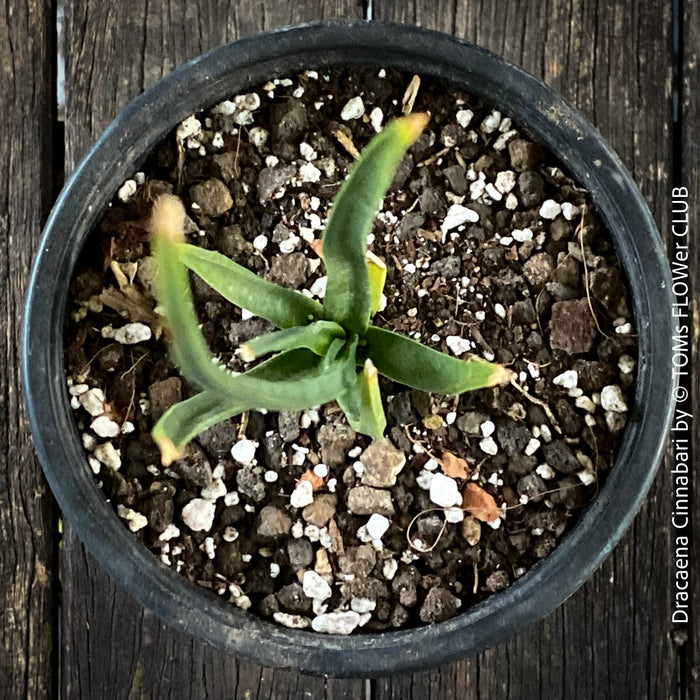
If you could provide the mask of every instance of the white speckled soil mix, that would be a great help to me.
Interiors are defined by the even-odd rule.
[[[511,585],[550,552],[596,493],[611,466],[631,402],[637,344],[624,281],[611,241],[593,209],[590,196],[566,177],[553,157],[527,138],[515,122],[470,96],[430,80],[413,81],[414,111],[431,111],[431,123],[400,166],[371,236],[370,249],[387,262],[386,303],[374,322],[458,357],[473,353],[508,365],[518,376],[512,385],[448,397],[427,394],[381,379],[388,420],[385,440],[374,444],[351,429],[335,402],[300,413],[251,412],[202,433],[173,467],[163,469],[149,430],[169,405],[195,392],[169,362],[152,293],[153,260],[149,257],[147,222],[154,195],[175,190],[186,204],[190,241],[219,251],[269,279],[321,300],[325,289],[324,265],[315,252],[332,200],[355,155],[387,121],[399,115],[412,75],[372,70],[305,74],[274,82],[190,118],[173,131],[120,190],[84,252],[73,285],[65,339],[69,388],[90,469],[121,519],[164,564],[238,606],[287,626],[339,633],[375,631],[442,621]],[[193,276],[195,295],[205,337],[224,363],[236,371],[247,367],[236,352],[243,342],[271,329],[268,323],[231,305]],[[498,507],[488,523],[466,495],[486,491]]]

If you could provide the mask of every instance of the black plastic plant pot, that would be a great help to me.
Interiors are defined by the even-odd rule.
[[[671,368],[671,283],[661,239],[642,197],[624,166],[592,125],[550,87],[486,50],[441,33],[380,22],[347,21],[313,24],[261,34],[218,48],[180,68],[131,103],[115,120],[77,168],[51,213],[35,262],[27,300],[23,345],[23,374],[32,432],[44,471],[64,514],[90,551],[121,585],[168,624],[241,657],[267,665],[336,676],[369,676],[412,671],[480,652],[551,612],[583,584],[614,547],[640,507],[658,468],[672,413],[674,385]],[[158,561],[121,523],[97,486],[87,463],[69,404],[63,354],[63,333],[69,285],[80,251],[120,184],[135,172],[159,141],[186,116],[271,80],[308,69],[355,66],[391,67],[441,79],[483,99],[511,115],[531,137],[548,148],[577,182],[589,192],[612,237],[629,284],[638,335],[639,358],[634,400],[615,464],[598,496],[552,553],[511,586],[446,622],[409,630],[351,636],[332,636],[283,628],[238,608],[191,584]]]

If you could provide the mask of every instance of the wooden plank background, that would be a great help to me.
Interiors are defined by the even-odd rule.
[[[671,478],[665,464],[642,511],[614,553],[587,584],[549,618],[478,657],[425,672],[368,682],[328,680],[246,664],[167,628],[124,593],[88,555],[69,526],[65,526],[62,551],[58,557],[55,510],[33,456],[18,390],[19,316],[32,252],[62,169],[69,173],[99,134],[127,102],[178,65],[208,49],[252,32],[316,18],[362,17],[370,4],[375,18],[412,23],[452,33],[492,49],[551,84],[583,111],[622,157],[641,188],[663,234],[668,233],[671,181],[691,187],[695,231],[700,223],[699,71],[700,17],[699,0],[678,0],[682,69],[679,104],[682,120],[673,130],[673,5],[665,0],[499,0],[296,0],[149,0],[143,3],[102,0],[65,0],[66,107],[64,156],[50,150],[54,128],[55,4],[48,0],[3,0],[0,15],[0,107],[10,126],[0,139],[0,277],[5,301],[0,319],[0,391],[0,535],[5,545],[0,552],[0,679],[1,697],[126,698],[260,698],[497,699],[682,698],[698,692],[698,666],[691,649],[700,650],[697,628],[687,643],[671,633]],[[695,245],[695,272],[700,271],[700,246]],[[700,537],[694,540],[695,562],[700,560]]]
[[[52,690],[54,670],[52,643],[57,602],[54,575],[55,547],[55,516],[53,502],[33,451],[22,400],[19,371],[21,315],[28,271],[38,237],[54,196],[51,140],[53,93],[52,67],[54,47],[49,0],[26,0],[22,3],[0,0],[0,114],[4,121],[0,147],[0,291],[2,301],[0,315],[0,544],[0,692],[6,698],[47,697]]]

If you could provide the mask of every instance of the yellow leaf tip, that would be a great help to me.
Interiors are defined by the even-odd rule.
[[[367,250],[366,254],[367,262],[374,265],[380,269],[386,269],[386,265],[384,261],[371,251]]]
[[[180,199],[174,195],[170,194],[163,194],[156,199],[153,205],[151,216],[151,231],[156,236],[161,236],[168,239],[173,242],[184,242],[184,229],[185,209]]]
[[[402,118],[406,137],[412,143],[416,141],[426,127],[430,119],[430,114],[426,112],[408,114]]]
[[[245,362],[250,362],[256,359],[257,355],[256,354],[251,347],[249,343],[246,343],[241,346],[239,350],[239,354],[241,358]]]
[[[161,462],[164,467],[168,467],[177,459],[183,454],[182,450],[179,450],[169,438],[164,437],[157,441],[157,443],[161,453]]]
[[[488,380],[488,386],[491,387],[510,383],[512,379],[513,379],[517,376],[515,372],[501,365],[495,365],[493,371]]]
[[[370,358],[367,358],[364,365],[364,372],[365,376],[369,379],[373,379],[378,376],[378,371],[376,367]]]

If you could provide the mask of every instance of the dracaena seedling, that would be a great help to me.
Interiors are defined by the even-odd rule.
[[[302,410],[337,400],[353,429],[376,439],[383,436],[386,424],[377,375],[428,392],[451,395],[510,381],[511,371],[480,358],[456,359],[370,322],[378,310],[387,271],[384,262],[367,250],[367,236],[401,159],[426,126],[429,115],[415,114],[394,120],[366,146],[336,196],[322,240],[322,254],[328,276],[323,304],[266,280],[219,253],[185,243],[184,208],[180,200],[171,195],[161,196],[154,204],[152,215],[152,245],[157,267],[155,289],[169,340],[171,357],[184,377],[200,388],[202,392],[169,408],[152,429],[165,466],[178,458],[191,438],[217,423],[248,410]],[[240,348],[241,358],[249,362],[264,356],[272,356],[243,373],[233,374],[212,355],[199,327],[189,280],[190,270],[232,303],[272,323],[278,330],[253,339]]]

